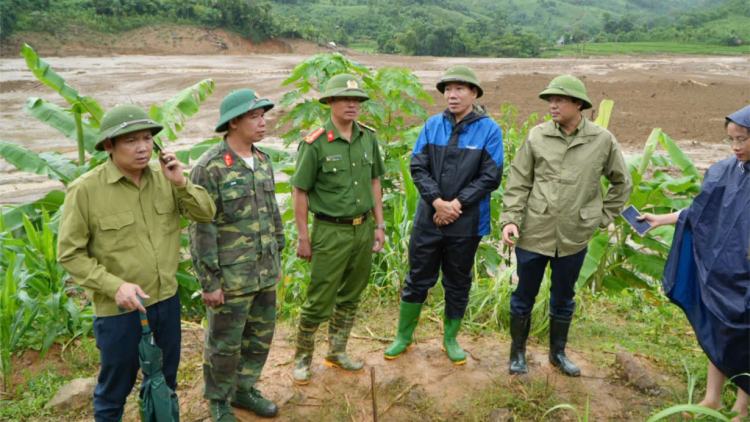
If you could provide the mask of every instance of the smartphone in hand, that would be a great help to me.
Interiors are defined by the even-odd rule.
[[[622,212],[621,215],[642,238],[646,233],[652,229],[651,225],[647,220],[640,221],[636,218],[642,215],[635,207],[631,205]]]

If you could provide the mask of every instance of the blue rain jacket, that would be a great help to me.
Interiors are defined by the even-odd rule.
[[[735,156],[713,165],[706,173],[701,192],[690,207],[682,212],[678,221],[672,246],[663,277],[663,287],[667,296],[685,312],[696,334],[699,344],[710,360],[721,372],[746,392],[750,394],[750,377],[741,375],[750,372],[750,255],[748,249],[750,245],[750,163],[741,163]]]

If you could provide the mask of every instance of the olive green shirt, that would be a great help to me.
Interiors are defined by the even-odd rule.
[[[354,123],[351,143],[342,138],[330,119],[324,125],[324,131],[315,139],[308,138],[300,142],[295,172],[292,181],[294,187],[308,192],[309,210],[316,214],[322,214],[334,217],[356,217],[374,208],[375,202],[372,192],[372,180],[378,178],[385,173],[385,166],[381,156],[374,131]]]
[[[113,298],[124,281],[139,285],[150,298],[144,300],[146,306],[171,298],[177,291],[176,271],[180,260],[181,230],[180,215],[197,222],[211,222],[215,213],[214,202],[205,190],[189,181],[185,187],[177,187],[163,176],[159,163],[153,162],[143,170],[140,188],[122,173],[111,159],[104,164],[79,177],[68,188],[59,229],[57,260],[76,283],[84,287],[98,317],[115,315],[122,312]]]
[[[500,217],[501,227],[514,222],[520,229],[517,247],[548,256],[567,256],[579,252],[585,248],[598,227],[606,227],[617,217],[624,207],[632,189],[632,182],[629,170],[617,141],[611,133],[584,118],[570,144],[552,120],[532,128],[518,151],[512,163],[503,198],[503,211]],[[605,200],[601,190],[601,175],[611,181]]]

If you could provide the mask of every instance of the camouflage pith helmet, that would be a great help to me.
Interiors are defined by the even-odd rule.
[[[266,112],[270,110],[274,107],[273,103],[266,99],[262,98],[254,91],[250,89],[241,89],[233,91],[222,100],[220,107],[220,116],[219,121],[215,129],[216,132],[223,132],[228,130],[228,122],[232,119],[240,116],[252,110],[260,108],[264,108]]]
[[[101,121],[99,135],[95,147],[96,151],[104,151],[103,143],[106,139],[114,139],[118,136],[143,130],[150,130],[153,136],[157,134],[163,129],[163,126],[150,119],[147,113],[137,106],[133,105],[121,105],[113,108],[104,114]]]
[[[449,68],[437,84],[437,88],[440,93],[444,93],[445,85],[451,82],[460,82],[467,83],[472,86],[477,88],[477,99],[483,96],[483,90],[475,73],[469,66],[457,65]]]
[[[550,95],[557,95],[566,96],[581,100],[584,102],[581,109],[584,110],[592,108],[592,104],[587,96],[586,89],[582,81],[575,77],[570,75],[563,75],[555,78],[539,95],[540,98],[545,99]]]
[[[320,102],[325,104],[327,98],[336,97],[357,97],[361,102],[369,100],[370,98],[363,88],[362,82],[354,76],[349,74],[340,74],[331,78],[326,84],[324,91],[319,99]]]

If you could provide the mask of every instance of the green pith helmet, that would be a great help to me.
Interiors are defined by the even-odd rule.
[[[220,107],[220,118],[215,130],[217,132],[223,132],[228,130],[228,122],[232,119],[240,116],[252,110],[260,108],[264,108],[266,112],[270,110],[274,107],[273,103],[266,99],[260,98],[256,92],[250,89],[242,89],[233,91],[222,100]]]
[[[326,98],[337,97],[355,97],[359,98],[360,102],[366,101],[370,99],[367,93],[364,91],[362,83],[354,76],[349,74],[340,74],[331,78],[326,84],[324,91],[319,99],[320,103],[326,103]]]
[[[162,126],[151,119],[146,112],[139,107],[134,105],[121,105],[111,109],[103,115],[100,125],[100,131],[95,148],[98,151],[104,151],[103,142],[108,139],[114,139],[118,136],[143,130],[150,130],[153,136],[157,134],[164,128]]]
[[[445,85],[451,82],[460,82],[467,83],[477,88],[477,99],[483,96],[483,90],[475,73],[469,66],[457,65],[449,68],[437,84],[437,88],[440,93],[444,93]]]
[[[570,75],[563,75],[555,78],[539,95],[540,98],[545,99],[549,95],[557,95],[568,96],[573,98],[582,100],[584,103],[582,106],[581,110],[584,110],[592,108],[592,104],[587,96],[586,89],[582,81],[575,77]]]

